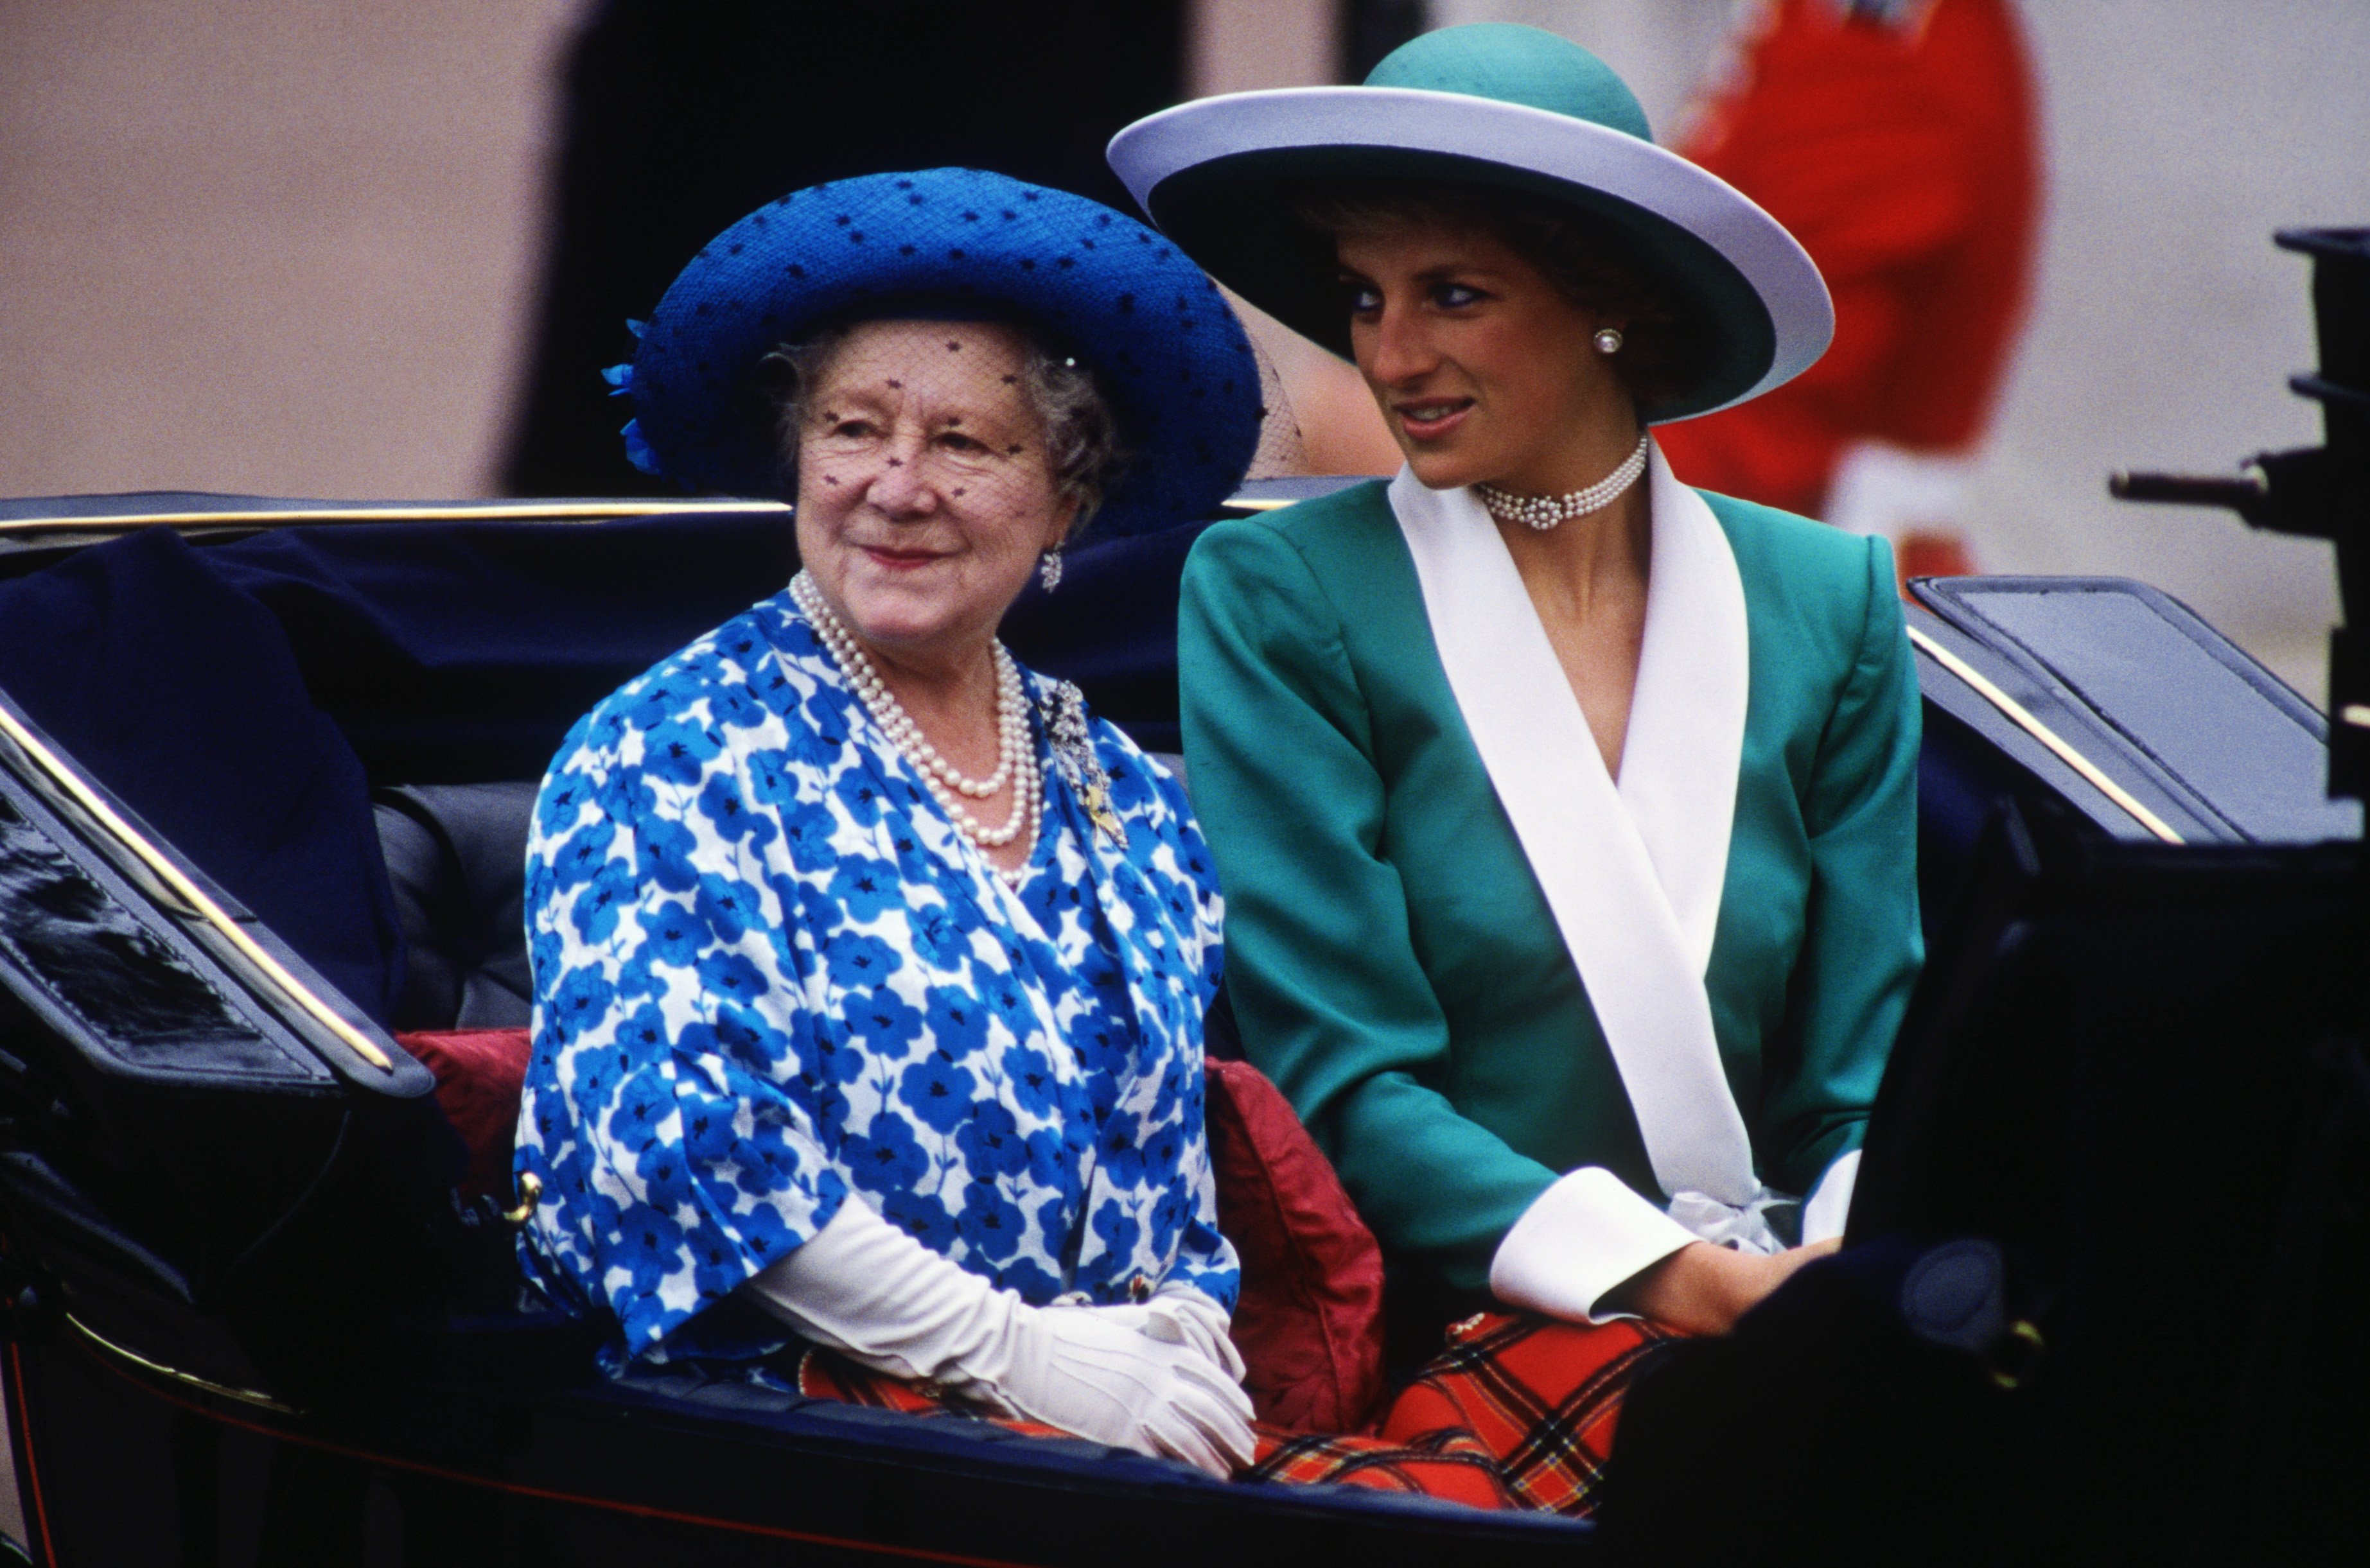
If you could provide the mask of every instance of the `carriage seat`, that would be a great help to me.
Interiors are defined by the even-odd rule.
[[[379,839],[394,895],[406,952],[404,978],[392,1021],[398,1031],[523,1027],[529,1023],[531,990],[524,934],[523,860],[537,784],[530,780],[472,784],[403,785],[374,791],[374,805]]]

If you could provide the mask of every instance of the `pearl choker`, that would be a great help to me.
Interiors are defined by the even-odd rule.
[[[1604,479],[1582,489],[1559,496],[1539,497],[1515,496],[1483,483],[1472,486],[1492,516],[1505,521],[1520,521],[1537,531],[1549,531],[1567,520],[1603,509],[1633,485],[1646,469],[1649,449],[1649,438],[1642,432],[1638,445],[1628,457]]]
[[[882,732],[916,768],[935,798],[961,833],[984,849],[1001,848],[1029,833],[1032,847],[1043,787],[1018,668],[1000,641],[992,646],[997,681],[998,759],[996,770],[983,780],[963,775],[943,758],[882,681],[866,653],[823,598],[809,574],[801,570],[791,581],[792,596]],[[962,802],[990,797],[1010,781],[1014,801],[1010,816],[1003,826],[990,829],[978,822]],[[1007,886],[1017,887],[1026,878],[1026,862],[1017,869],[995,868]]]

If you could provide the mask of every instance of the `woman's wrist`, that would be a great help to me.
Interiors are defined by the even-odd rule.
[[[1837,1242],[1827,1241],[1768,1255],[1746,1253],[1700,1242],[1693,1242],[1641,1271],[1606,1295],[1605,1310],[1629,1312],[1691,1334],[1725,1334],[1744,1313],[1775,1291],[1798,1267],[1836,1251]]]

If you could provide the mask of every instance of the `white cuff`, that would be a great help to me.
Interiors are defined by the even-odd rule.
[[[1595,1322],[1628,1314],[1596,1314],[1598,1299],[1624,1282],[1698,1238],[1603,1167],[1585,1167],[1567,1173],[1542,1193],[1513,1224],[1495,1252],[1490,1274],[1490,1288],[1502,1301],[1560,1319]]]
[[[1801,1242],[1805,1244],[1841,1236],[1845,1230],[1861,1157],[1861,1150],[1854,1148],[1831,1163],[1805,1204],[1801,1218]]]

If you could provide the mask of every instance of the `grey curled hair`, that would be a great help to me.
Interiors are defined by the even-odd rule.
[[[1077,506],[1066,536],[1076,537],[1116,486],[1129,460],[1117,420],[1093,372],[1082,363],[1052,351],[1031,332],[1020,327],[1023,353],[1018,383],[1042,429],[1049,469],[1057,496]],[[811,411],[811,398],[842,345],[860,323],[833,324],[798,341],[781,343],[760,362],[763,385],[776,407],[777,443],[782,455],[785,493],[795,495],[800,439]]]

